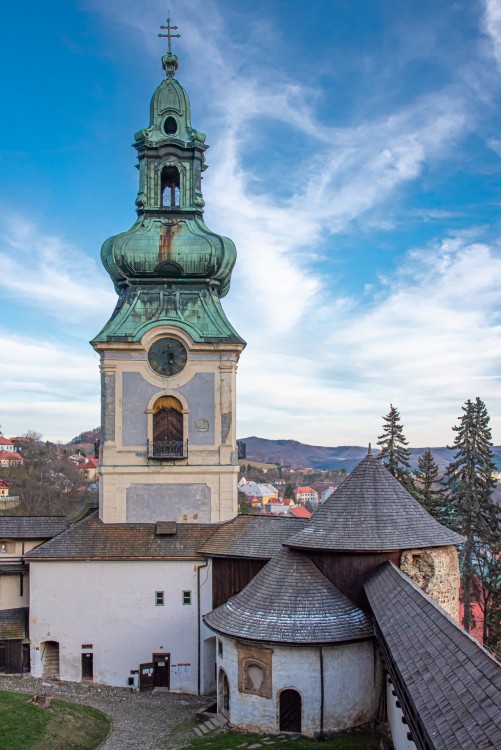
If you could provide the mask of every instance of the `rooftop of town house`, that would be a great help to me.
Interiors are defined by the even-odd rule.
[[[0,640],[7,640],[24,639],[27,633],[28,607],[24,608],[20,608],[0,610]]]
[[[180,523],[175,525],[175,533],[166,533],[162,527],[155,523],[134,523],[104,524],[95,512],[70,527],[63,533],[32,551],[25,556],[29,561],[59,559],[82,560],[100,559],[104,560],[125,559],[170,559],[183,558],[202,559],[198,549],[214,534],[215,528],[213,524]]]
[[[0,537],[10,539],[48,539],[54,537],[62,532],[67,528],[68,524],[65,516],[0,516]]]

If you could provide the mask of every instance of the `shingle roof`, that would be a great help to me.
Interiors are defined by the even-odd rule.
[[[373,633],[369,617],[354,605],[330,583],[309,558],[302,554],[283,548],[250,582],[242,591],[204,617],[205,623],[213,630],[233,637],[260,641],[305,644],[342,642],[370,637]]]
[[[318,510],[299,533],[287,542],[288,546],[295,548],[333,550],[366,550],[407,549],[461,544],[464,538],[434,520],[388,470],[373,456],[369,453]]]
[[[27,626],[28,608],[18,608],[14,609],[0,610],[0,640],[5,640],[24,639],[27,635]]]
[[[289,518],[282,516],[263,516],[242,515],[220,526],[208,542],[199,550],[209,556],[219,556],[245,558],[271,559],[282,547],[286,540],[303,528],[305,521],[301,519]]]
[[[49,539],[62,532],[67,527],[68,523],[64,516],[59,516],[53,517],[49,516],[27,517],[6,516],[0,518],[0,537],[14,539]]]
[[[27,560],[72,559],[76,560],[109,559],[199,558],[197,551],[214,532],[214,524],[178,524],[176,535],[156,535],[156,523],[146,524],[135,523],[105,524],[101,522],[96,512],[68,528],[66,532],[35,549],[26,555]]]
[[[392,564],[388,562],[364,585],[380,633],[404,687],[405,692],[417,711],[429,747],[439,750],[483,750],[501,748],[501,665],[497,662],[429,597]],[[406,716],[412,727],[412,717]]]

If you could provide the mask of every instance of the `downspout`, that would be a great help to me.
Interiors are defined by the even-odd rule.
[[[320,678],[320,730],[318,738],[321,742],[325,740],[324,729],[324,670],[323,651],[323,647],[319,645]]]
[[[197,665],[197,692],[199,696],[201,693],[201,594],[200,573],[200,569],[208,567],[208,560],[203,564],[197,566],[197,606],[198,628],[198,642]]]

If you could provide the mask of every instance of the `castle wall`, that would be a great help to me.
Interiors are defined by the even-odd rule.
[[[278,733],[280,729],[279,705],[281,690],[294,689],[300,693],[302,702],[301,729],[303,734],[313,736],[320,731],[321,686],[320,677],[320,656],[318,647],[250,644],[242,645],[230,638],[218,636],[222,643],[223,656],[218,653],[217,662],[219,706],[221,711],[221,675],[220,670],[224,670],[229,682],[229,721],[231,725],[247,731]],[[363,642],[324,647],[324,732],[335,731],[364,724],[375,719],[378,690],[380,676],[372,640]],[[263,695],[240,691],[245,683],[239,659],[249,659],[247,652],[253,650],[256,658],[271,674],[265,674],[260,691]]]
[[[403,552],[400,559],[400,569],[407,575],[427,594],[440,604],[453,619],[459,622],[459,594],[460,578],[458,557],[456,548],[452,546],[409,550]]]
[[[407,734],[410,728],[402,720],[404,716],[401,708],[397,706],[398,698],[392,694],[392,684],[387,680],[386,690],[387,704],[387,718],[391,733],[393,744],[395,750],[416,750],[416,746],[414,742],[408,739]]]
[[[198,688],[197,663],[198,659],[197,570],[200,560],[172,561],[146,561],[30,562],[31,586],[30,626],[32,675],[39,677],[43,672],[43,644],[47,641],[59,642],[60,664],[60,679],[72,681],[81,681],[82,645],[92,645],[95,683],[126,687],[132,670],[138,669],[140,664],[151,661],[153,653],[169,653],[171,666],[171,691],[196,693]],[[212,606],[210,566],[201,570],[201,613],[207,612]],[[164,591],[164,606],[155,606],[155,591]],[[202,679],[202,687],[206,684],[210,687],[214,665]],[[191,591],[191,605],[182,604],[182,591]],[[202,641],[213,634],[202,625]],[[180,664],[184,665],[182,670],[172,668]]]

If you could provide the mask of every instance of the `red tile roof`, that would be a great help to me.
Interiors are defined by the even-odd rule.
[[[6,480],[0,479],[0,488],[5,488],[10,489],[11,487],[12,486],[5,481]]]
[[[23,458],[19,453],[10,451],[0,451],[0,460],[15,460],[23,462]]]
[[[296,494],[301,493],[315,493],[315,490],[308,486],[301,486],[296,489]]]
[[[7,439],[4,437],[0,435],[0,445],[13,445],[12,441]]]
[[[303,506],[297,506],[289,509],[289,513],[297,518],[304,518],[308,519],[311,518],[311,513],[308,509]]]

